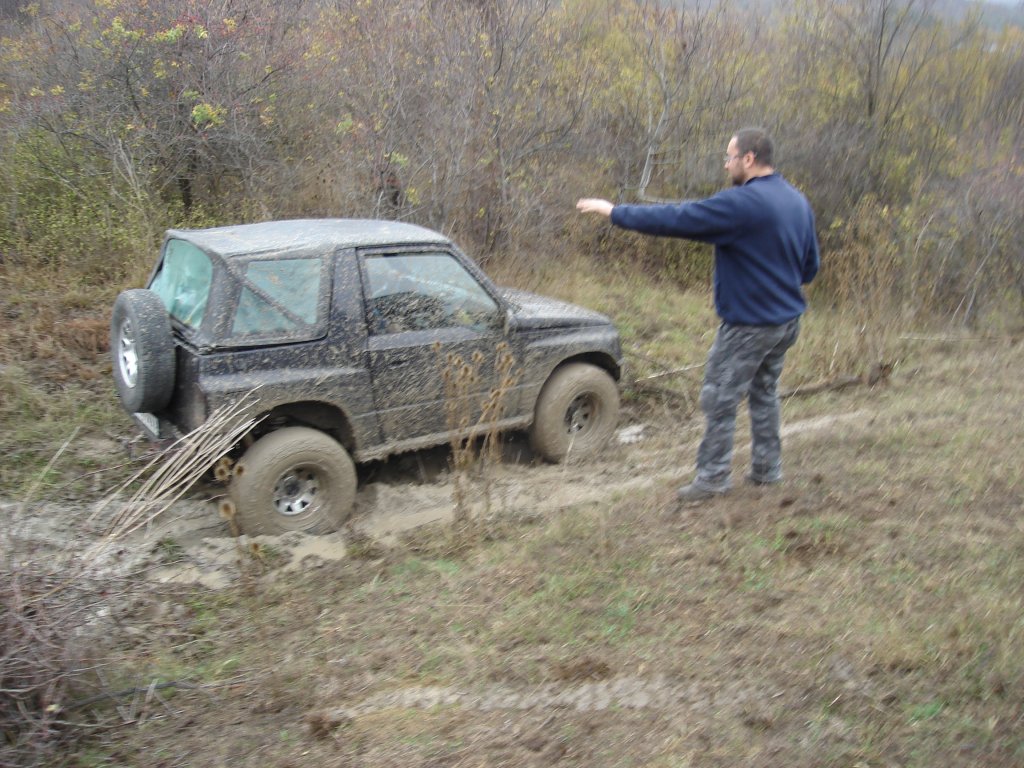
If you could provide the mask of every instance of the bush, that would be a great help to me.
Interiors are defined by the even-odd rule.
[[[82,734],[86,716],[75,703],[90,693],[89,678],[94,678],[95,662],[85,660],[86,647],[95,659],[98,631],[92,631],[113,593],[111,581],[91,574],[76,557],[62,568],[54,567],[53,561],[29,556],[23,560],[11,555],[0,555],[0,764],[7,766],[31,766],[52,765],[58,749]],[[3,552],[12,551],[10,541],[3,541]]]
[[[121,281],[138,269],[141,253],[145,253],[145,261],[151,262],[152,244],[155,236],[146,201],[137,199],[130,204],[127,197],[98,161],[83,152],[74,162],[44,134],[31,133],[12,146],[6,174],[10,187],[0,210],[0,250],[4,255],[3,262],[14,267],[30,268],[37,272],[69,273],[88,283],[101,284]]]

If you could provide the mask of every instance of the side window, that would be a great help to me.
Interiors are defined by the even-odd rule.
[[[463,327],[482,330],[492,325],[498,314],[498,305],[469,272],[452,255],[445,253],[425,253],[421,254],[369,256],[365,260],[367,322],[371,333],[379,334],[450,327]]]
[[[232,335],[267,335],[283,333],[310,332],[319,324],[322,288],[322,261],[318,258],[297,258],[293,259],[255,260],[242,265],[242,287],[232,327]]]
[[[196,246],[182,240],[170,239],[166,243],[160,269],[149,286],[162,300],[172,318],[191,328],[198,328],[204,317],[212,279],[212,265],[208,256]]]

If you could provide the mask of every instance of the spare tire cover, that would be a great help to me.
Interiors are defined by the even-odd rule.
[[[121,292],[114,303],[111,325],[111,352],[113,360],[113,376],[123,407],[129,412],[158,412],[167,406],[173,393],[176,367],[175,350],[169,316],[159,296],[148,289],[132,289]]]

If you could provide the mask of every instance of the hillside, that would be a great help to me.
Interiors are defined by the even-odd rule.
[[[912,341],[887,382],[789,399],[785,407],[787,480],[779,489],[742,488],[705,506],[677,511],[670,502],[673,487],[688,476],[699,426],[683,412],[652,405],[631,408],[628,422],[647,424],[641,442],[614,445],[597,461],[567,468],[530,465],[512,440],[503,461],[470,480],[477,515],[461,525],[450,522],[452,476],[429,471],[444,459],[429,453],[382,468],[364,483],[354,528],[313,545],[298,538],[233,540],[201,489],[148,532],[105,552],[108,566],[129,563],[92,658],[101,661],[99,679],[86,686],[100,730],[65,755],[68,766],[315,764],[321,766],[661,766],[1005,766],[1021,761],[1024,673],[1022,665],[1024,457],[1017,434],[1019,342],[964,340]],[[66,504],[32,507],[39,517],[63,520],[35,538],[88,552],[87,509]],[[219,573],[215,589],[189,581]],[[747,460],[741,441],[736,465]]]

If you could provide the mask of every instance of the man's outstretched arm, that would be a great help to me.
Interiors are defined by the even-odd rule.
[[[604,199],[590,198],[579,199],[576,205],[577,210],[582,213],[597,213],[606,217],[610,217],[614,204]]]

